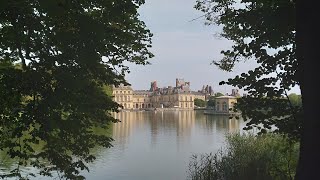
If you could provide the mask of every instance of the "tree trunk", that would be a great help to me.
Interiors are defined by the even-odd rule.
[[[300,180],[320,179],[320,139],[318,139],[320,136],[319,103],[319,89],[317,89],[319,73],[319,68],[317,65],[319,61],[319,42],[318,38],[320,32],[317,27],[318,23],[316,11],[318,7],[310,1],[302,0],[297,0],[296,8],[297,10],[297,55],[299,66],[300,83],[304,115],[303,124],[303,131],[300,143],[300,156],[296,175],[295,179]]]

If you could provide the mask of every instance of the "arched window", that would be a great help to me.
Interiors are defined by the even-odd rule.
[[[217,102],[216,105],[216,111],[220,111],[220,102]]]
[[[139,107],[137,103],[136,106],[137,110]]]

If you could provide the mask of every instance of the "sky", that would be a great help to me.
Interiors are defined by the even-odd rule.
[[[238,63],[232,72],[227,72],[220,70],[217,66],[209,64],[214,60],[218,60],[222,59],[221,50],[228,50],[232,45],[231,41],[217,37],[217,33],[221,32],[221,28],[212,25],[210,26],[204,25],[204,18],[200,18],[196,20],[192,21],[194,19],[200,17],[203,13],[193,8],[197,0],[146,0],[146,3],[139,8],[140,19],[144,21],[153,34],[152,47],[150,51],[156,56],[148,61],[152,64],[146,66],[129,64],[131,73],[126,76],[127,81],[132,84],[132,88],[136,90],[149,89],[151,81],[157,81],[158,87],[175,86],[175,78],[182,78],[190,83],[191,89],[196,91],[201,89],[203,85],[208,85],[213,87],[214,92],[231,93],[232,87],[227,85],[219,86],[219,81],[225,81],[229,78],[233,78],[237,75],[257,67],[256,62],[252,60]],[[299,88],[295,88],[292,92],[299,93]],[[242,89],[239,94],[243,94]]]

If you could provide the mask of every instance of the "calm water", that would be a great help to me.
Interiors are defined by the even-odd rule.
[[[179,180],[186,179],[189,161],[192,154],[215,152],[224,145],[224,137],[225,133],[238,131],[242,128],[244,123],[240,120],[230,119],[226,116],[221,116],[205,115],[199,111],[181,111],[159,112],[122,112],[114,115],[123,122],[113,124],[112,131],[112,135],[115,141],[112,143],[114,147],[107,149],[100,148],[95,150],[95,154],[98,158],[94,163],[90,165],[90,173],[83,173],[88,180]],[[49,178],[39,178],[43,180]]]
[[[114,147],[106,150],[99,152],[98,159],[91,167],[91,172],[85,176],[89,179],[97,179],[101,180],[105,179],[118,180],[140,180],[144,179],[157,180],[177,180],[186,179],[189,160],[192,153],[206,153],[216,151],[224,145],[224,133],[237,131],[242,127],[242,123],[235,119],[229,119],[225,116],[214,116],[204,115],[203,112],[193,111],[159,112],[121,112],[115,116],[123,121],[113,126]]]

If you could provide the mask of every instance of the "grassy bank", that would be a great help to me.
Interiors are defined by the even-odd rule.
[[[226,136],[227,142],[227,146],[214,154],[213,153],[197,155],[192,156],[189,165],[188,179],[197,180],[244,180],[271,180],[293,179],[297,165],[299,150],[299,144],[291,141],[287,138],[280,135],[272,134],[267,134],[259,136],[249,135],[230,134]]]

